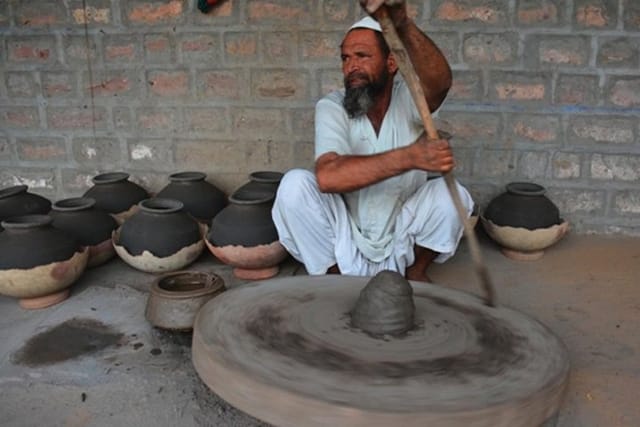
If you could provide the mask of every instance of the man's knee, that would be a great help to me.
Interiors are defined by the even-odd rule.
[[[278,203],[287,205],[295,208],[305,196],[314,191],[318,191],[315,176],[312,172],[304,169],[293,169],[285,173],[279,185],[276,200]]]

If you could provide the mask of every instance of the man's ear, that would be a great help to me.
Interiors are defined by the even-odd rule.
[[[387,68],[390,74],[394,74],[398,69],[398,66],[394,56],[391,52],[388,56],[386,63],[387,67]]]

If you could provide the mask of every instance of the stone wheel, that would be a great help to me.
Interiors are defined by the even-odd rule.
[[[562,400],[569,373],[568,354],[562,342],[547,328],[533,319],[506,307],[490,308],[474,295],[414,281],[415,327],[404,335],[375,337],[351,326],[349,313],[369,278],[344,276],[296,276],[253,283],[228,291],[203,306],[194,324],[192,355],[196,371],[209,388],[232,405],[264,421],[281,426],[387,426],[391,425],[410,426],[438,425],[471,427],[490,426],[539,426],[556,412]]]

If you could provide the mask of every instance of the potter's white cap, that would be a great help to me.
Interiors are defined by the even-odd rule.
[[[349,31],[350,31],[357,28],[367,28],[375,31],[382,32],[382,30],[380,24],[374,19],[369,16],[366,16],[352,25],[349,29]]]

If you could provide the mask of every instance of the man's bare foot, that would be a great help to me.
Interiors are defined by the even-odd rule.
[[[341,274],[341,273],[338,266],[337,265],[333,265],[327,270],[327,274]]]
[[[412,272],[410,267],[406,272],[406,279],[409,280],[424,282],[433,283],[429,276],[424,272],[413,271]]]

